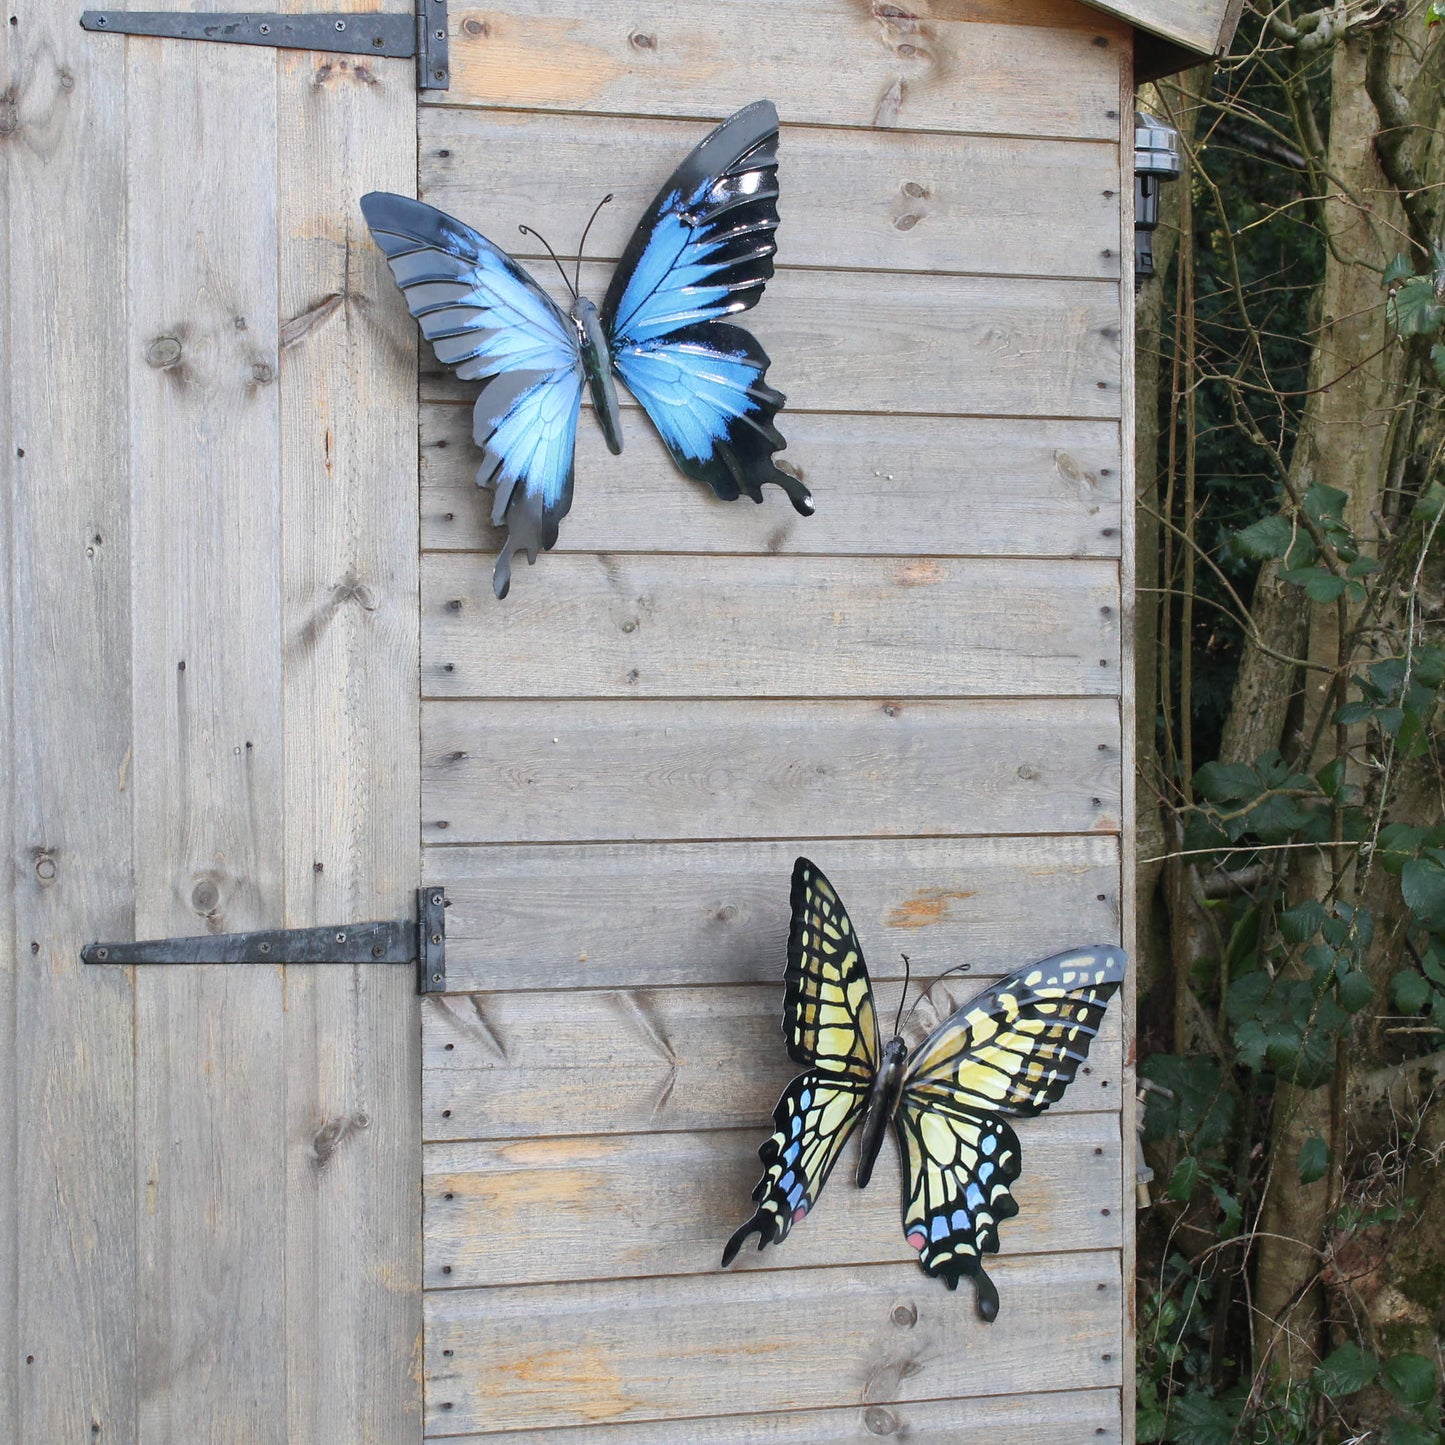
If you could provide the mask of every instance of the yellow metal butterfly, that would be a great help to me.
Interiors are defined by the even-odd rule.
[[[730,1264],[749,1235],[758,1234],[760,1249],[783,1238],[810,1211],[851,1133],[862,1122],[857,1187],[868,1185],[888,1121],[894,1124],[903,1166],[902,1210],[904,1235],[918,1251],[921,1268],[954,1289],[964,1273],[974,1278],[980,1316],[992,1322],[999,1310],[998,1292],[982,1267],[982,1255],[999,1249],[998,1224],[1019,1210],[1009,1190],[1022,1168],[1019,1140],[1004,1116],[1037,1116],[1062,1095],[1083,1061],[1126,968],[1124,951],[1098,944],[1066,952],[1019,970],[977,996],[941,1022],[911,1056],[901,1035],[881,1046],[871,985],[854,929],[836,891],[815,864],[802,857],[795,861],[783,1026],[790,1058],[807,1068],[786,1087],[773,1113],[775,1131],[758,1149],[765,1171],[752,1196],[759,1207],[724,1248],[723,1266]]]

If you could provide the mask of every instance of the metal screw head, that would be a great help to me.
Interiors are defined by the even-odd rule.
[[[265,35],[269,35],[271,30],[270,24],[262,23],[259,27],[260,34]]]
[[[108,948],[97,948],[95,956],[98,960],[103,961],[108,960],[109,953]]]
[[[341,32],[345,31],[346,27],[346,22],[342,20],[337,20],[335,23],[335,27],[336,31]]]
[[[335,942],[339,944],[345,944],[347,936],[344,932],[337,932],[335,935]]]
[[[443,902],[443,896],[439,893],[434,893],[431,897],[430,901],[433,906],[441,906]]]
[[[269,954],[272,949],[272,945],[268,942],[262,942],[259,946],[259,952],[263,954]]]
[[[100,27],[105,27],[108,23],[108,19],[102,15],[96,17],[95,23]]]
[[[443,982],[443,975],[439,973],[434,973],[432,976],[432,982],[439,984]]]
[[[433,945],[439,946],[443,941],[442,935],[439,933],[433,933],[430,940]]]
[[[373,946],[371,951],[374,958],[381,958],[384,953],[384,949],[382,945],[378,944]]]

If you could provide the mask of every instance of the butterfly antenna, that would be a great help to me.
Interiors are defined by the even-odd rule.
[[[895,1020],[894,1037],[898,1036],[902,1018],[902,1012],[911,975],[911,968],[909,956],[905,953],[899,953],[905,965],[905,977],[900,996],[897,1014]]]
[[[578,294],[576,289],[556,255],[551,246],[541,234],[525,224],[519,224],[519,230],[522,234],[534,236],[543,245],[562,276],[563,282],[567,285],[575,300]]]
[[[595,208],[584,229],[578,248],[576,262],[575,279],[573,287],[574,296],[580,294],[580,266],[587,238],[593,223],[604,206],[612,201],[614,197],[612,193],[607,193]]]
[[[911,1020],[913,1013],[919,1005],[943,979],[948,977],[952,974],[971,970],[972,962],[964,962],[935,977],[930,983],[919,995],[910,1009],[904,1022]]]

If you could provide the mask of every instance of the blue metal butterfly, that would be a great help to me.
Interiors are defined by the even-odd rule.
[[[550,549],[572,500],[574,451],[584,377],[609,448],[616,455],[622,448],[614,370],[643,406],[679,468],[727,501],[744,494],[759,502],[763,483],[780,485],[803,516],[814,511],[809,489],[772,462],[785,443],[773,421],[785,398],[764,381],[769,359],[752,334],[721,319],[755,306],[774,270],[778,118],[772,103],[762,100],[740,110],[708,135],[678,168],[644,214],[616,269],[600,310],[569,282],[575,300],[565,313],[508,255],[465,224],[424,203],[390,193],[372,192],[360,201],[367,221],[437,358],[463,379],[483,382],[474,410],[474,437],[484,453],[476,482],[494,490],[492,521],[508,531],[493,574],[498,598],[509,591],[512,555],[523,550],[533,564],[539,548]]]

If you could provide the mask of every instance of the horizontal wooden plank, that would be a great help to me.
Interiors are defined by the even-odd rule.
[[[786,121],[930,130],[1111,138],[1117,135],[1121,67],[1130,59],[1126,28],[1108,16],[1054,0],[1025,6],[952,0],[906,6],[860,5],[848,0],[809,0],[782,8],[765,0],[674,0],[641,4],[618,0],[507,0],[504,9],[493,0],[487,5],[457,4],[451,14],[451,89],[421,95],[437,105],[478,105],[636,116],[659,114],[720,119],[754,96],[770,96]]]
[[[679,473],[655,432],[636,407],[625,415],[626,451],[614,457],[589,419],[579,429],[574,504],[561,527],[556,552],[674,551],[750,554],[995,555],[1118,556],[1120,545],[1120,449],[1118,424],[1111,421],[1019,422],[1007,420],[802,413],[783,415],[788,447],[778,460],[815,489],[816,513],[798,517],[779,490],[769,489],[765,505],[723,501]],[[421,410],[422,546],[434,550],[499,550],[504,533],[490,524],[492,495],[474,484],[480,455],[472,440],[471,407],[432,403]],[[518,590],[529,579],[517,563]]]
[[[1085,834],[1071,837],[853,840],[434,848],[426,852],[426,880],[447,890],[447,983],[451,991],[604,987],[777,981],[789,924],[788,878],[797,855],[813,856],[836,883],[865,944],[874,978],[900,977],[900,950],[907,950],[924,980],[967,960],[973,972],[998,971],[1082,942],[1118,939],[1118,849],[1115,837]]]
[[[769,283],[765,297],[745,320],[773,360],[767,377],[795,410],[1118,419],[1121,408],[1120,294],[1117,283],[1097,280],[1023,280],[1010,278],[782,269]],[[478,387],[442,374],[429,346],[423,348],[422,400],[474,400]],[[601,298],[611,271],[596,264],[582,266],[583,292]],[[566,289],[552,266],[535,271],[538,282],[565,301]]]
[[[1227,0],[1089,0],[1101,10],[1125,20],[1197,53],[1201,60],[1216,52],[1230,9],[1239,10]]]
[[[768,985],[459,995],[425,1001],[422,1133],[426,1141],[552,1137],[749,1127],[766,1134],[777,1097],[798,1068],[787,1058],[780,1033],[782,960],[776,960],[776,980]],[[1119,1010],[1111,1009],[1089,1060],[1055,1112],[1084,1112],[1117,1108],[1120,1076]],[[941,981],[910,1019],[905,1037],[916,1044],[939,1017],[970,998],[987,979],[955,976]],[[900,990],[883,985],[878,1006],[891,1017]]]
[[[738,1415],[688,1420],[687,1445],[875,1445],[880,1437],[894,1437],[914,1445],[1081,1445],[1117,1445],[1121,1439],[1118,1392],[1111,1389],[1063,1391],[992,1398],[859,1405],[849,1408]],[[590,1426],[547,1431],[547,1445],[679,1445],[676,1425],[668,1422]],[[537,1445],[535,1433],[505,1431],[492,1435],[445,1436],[456,1445]]]
[[[713,1273],[731,1233],[751,1214],[762,1129],[434,1145],[425,1150],[423,1183],[425,1287],[444,1288]],[[1118,1186],[1121,1158],[1118,1114],[1051,1115],[1018,1124],[1025,1169],[1013,1189],[1021,1213],[1000,1228],[1004,1256],[1122,1247]],[[887,1263],[913,1258],[901,1228],[896,1151],[886,1140],[873,1188],[854,1188],[852,1152],[840,1163],[814,1212],[779,1248],[743,1250],[735,1268],[794,1269],[808,1266]]]
[[[1113,560],[677,556],[613,554],[552,556],[501,605],[493,596],[491,570],[471,555],[429,554],[421,567],[421,678],[423,695],[434,697],[823,697],[1116,696],[1120,688],[1119,573]]]
[[[839,1405],[890,1405],[896,1401],[1029,1391],[1045,1380],[1057,1389],[1113,1386],[1120,1380],[1122,1310],[1119,1254],[1103,1252],[1003,1260],[993,1271],[1003,1306],[992,1326],[978,1320],[967,1284],[952,1294],[912,1264],[769,1271],[553,1286],[434,1291],[425,1294],[428,1432],[495,1432]]]
[[[791,266],[1116,278],[1120,275],[1118,146],[1113,140],[1088,143],[997,137],[958,138],[929,133],[843,130],[788,126],[781,135],[779,263]],[[614,196],[588,235],[588,256],[615,262],[657,190],[707,130],[697,122],[423,107],[420,113],[420,196],[459,217],[537,267],[548,264],[545,249],[517,232],[522,223],[545,235],[564,259],[570,256],[603,189]]]
[[[987,702],[801,701],[431,702],[422,706],[423,838],[432,843],[550,842],[1059,832],[1117,832],[1120,818],[1120,715],[1116,700],[1089,698]]]

